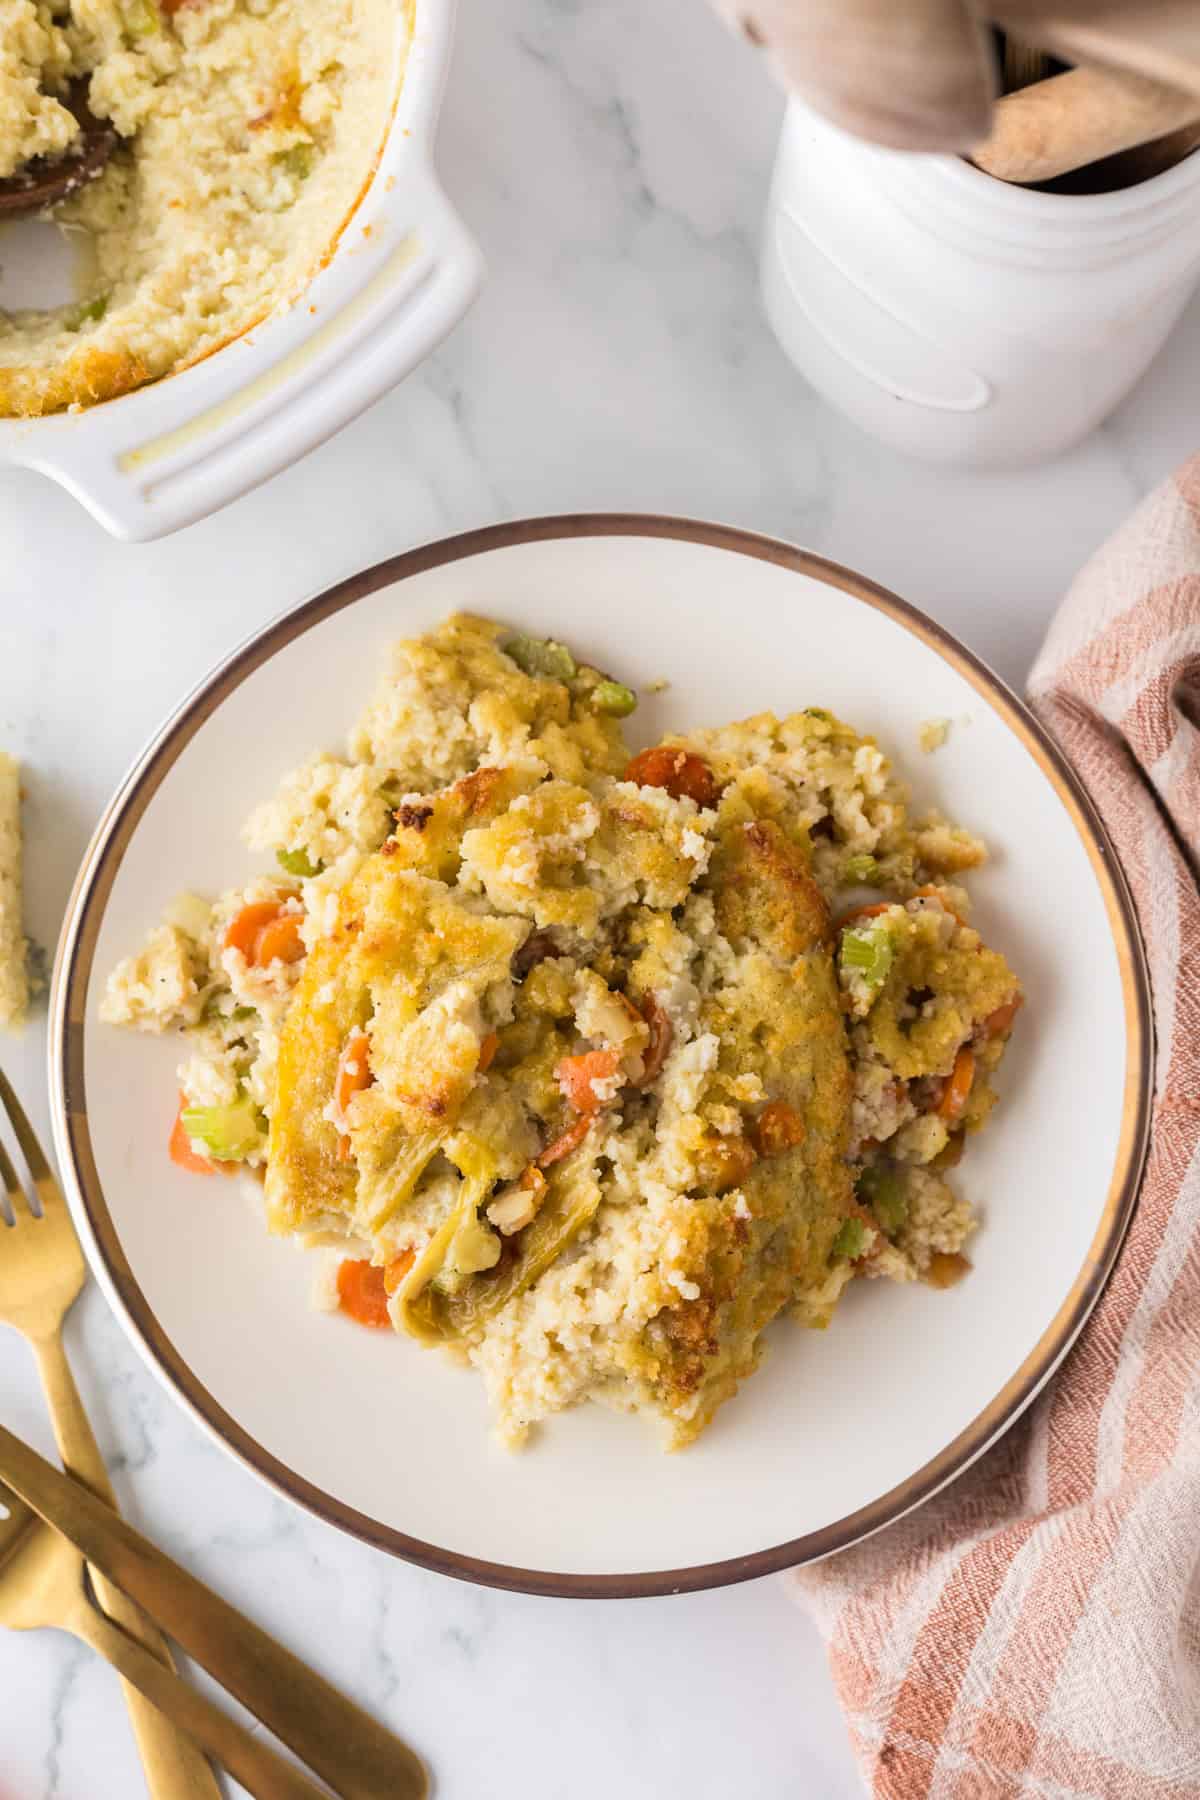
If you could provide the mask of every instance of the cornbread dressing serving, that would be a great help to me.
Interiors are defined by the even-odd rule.
[[[54,217],[85,251],[89,272],[79,298],[51,310],[0,312],[0,416],[34,416],[113,398],[192,362],[295,298],[326,254],[359,197],[387,130],[408,14],[395,0],[71,0],[61,9],[33,0],[0,0],[0,178],[14,174],[31,158],[61,157],[76,148],[81,128],[68,103],[73,85],[84,89],[91,114],[114,125],[121,143],[102,173],[55,209]]]
[[[396,648],[343,758],[322,754],[292,773],[245,827],[251,848],[274,853],[277,868],[211,903],[188,894],[108,983],[101,1010],[108,1021],[188,1034],[171,1155],[198,1172],[241,1166],[260,1174],[269,1228],[325,1250],[319,1291],[330,1307],[453,1352],[483,1373],[503,1439],[516,1445],[539,1419],[588,1398],[658,1418],[672,1447],[689,1443],[758,1363],[764,1328],[780,1313],[823,1327],[856,1275],[948,1285],[962,1274],[975,1215],[946,1175],[996,1099],[992,1081],[1022,999],[1017,977],[969,924],[962,875],[985,859],[981,841],[935,814],[912,817],[907,791],[876,744],[819,707],[681,735],[631,755],[622,729],[636,694],[562,645],[463,614]]]
[[[73,57],[65,34],[48,5],[29,0],[0,0],[0,180],[14,176],[26,163],[40,158],[61,156],[79,138],[79,123],[64,102]]]

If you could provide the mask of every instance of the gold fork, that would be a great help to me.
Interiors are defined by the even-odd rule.
[[[8,1227],[0,1208],[0,1320],[26,1335],[36,1355],[63,1467],[115,1510],[115,1496],[68,1363],[62,1337],[62,1322],[85,1282],[85,1262],[63,1195],[32,1128],[6,1076],[0,1070],[0,1097],[28,1168],[40,1206],[39,1218],[0,1139],[0,1174],[14,1223]],[[220,1791],[210,1766],[198,1747],[126,1680],[124,1687],[126,1702],[152,1800],[220,1800]],[[175,1667],[160,1632],[138,1607],[100,1576],[92,1582],[97,1599],[108,1617],[169,1668]]]
[[[4,1482],[0,1482],[0,1624],[19,1631],[49,1626],[68,1630],[122,1671],[126,1681],[143,1683],[218,1757],[241,1784],[261,1800],[321,1800],[326,1792],[182,1679],[131,1636],[105,1617],[88,1599],[85,1559],[58,1531],[41,1520]]]
[[[97,1570],[145,1607],[167,1633],[344,1800],[429,1800],[429,1779],[419,1756],[404,1742],[127,1523],[119,1515],[0,1424],[0,1494],[7,1487]],[[278,1800],[291,1800],[298,1794],[287,1767],[288,1787],[280,1788],[277,1758],[263,1776],[262,1745],[96,1611],[86,1623],[90,1641],[257,1793]],[[20,1596],[0,1568],[0,1622],[18,1623]]]

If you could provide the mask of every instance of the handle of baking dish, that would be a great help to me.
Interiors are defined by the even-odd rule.
[[[339,430],[413,370],[463,316],[477,293],[484,273],[480,252],[427,164],[409,172],[392,193],[378,182],[351,220],[330,263],[295,304],[193,368],[89,412],[35,421],[5,447],[7,459],[39,470],[65,487],[112,535],[131,541],[148,541],[195,522],[273,476]]]

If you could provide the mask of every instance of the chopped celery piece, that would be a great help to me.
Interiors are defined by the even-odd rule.
[[[854,1260],[863,1252],[865,1237],[865,1231],[862,1222],[854,1217],[844,1220],[833,1242],[830,1254],[832,1260]]]
[[[386,1139],[386,1149],[373,1151],[359,1162],[359,1197],[366,1207],[360,1226],[361,1235],[370,1236],[384,1227],[408,1202],[422,1174],[443,1145],[445,1134],[438,1126],[414,1134],[397,1125]],[[428,1263],[428,1272],[420,1277],[422,1286],[443,1260],[449,1236],[434,1261],[430,1257],[443,1236],[440,1229],[418,1258],[413,1273],[415,1278]],[[414,1285],[411,1280],[406,1285],[406,1291]]]
[[[897,1171],[878,1164],[865,1168],[859,1179],[857,1190],[860,1200],[870,1207],[881,1228],[889,1238],[894,1237],[907,1221],[909,1203],[903,1180]]]
[[[870,987],[882,986],[890,971],[894,957],[895,947],[893,936],[884,926],[871,929],[853,927],[843,931],[839,953],[843,969],[859,974]]]
[[[299,181],[303,181],[311,174],[313,165],[313,145],[308,142],[300,141],[277,153],[273,159],[275,163]]]
[[[313,862],[303,849],[297,850],[281,850],[277,852],[277,861],[286,872],[294,876],[307,879],[313,877],[319,873],[323,865]]]
[[[557,641],[518,634],[504,643],[501,648],[527,675],[548,677],[564,682],[569,681],[577,672],[577,665],[569,649]]]
[[[189,1139],[200,1146],[205,1154],[217,1161],[242,1161],[265,1144],[265,1131],[262,1116],[247,1096],[233,1103],[208,1107],[190,1107],[183,1110],[181,1116],[183,1128]]]
[[[846,883],[871,884],[879,875],[879,866],[874,856],[867,854],[848,857],[842,867],[841,878]]]
[[[85,324],[97,322],[104,317],[108,304],[108,294],[97,296],[90,300],[78,303],[65,314],[63,323],[66,329],[73,332],[80,330]]]
[[[211,991],[205,999],[201,1013],[201,1020],[205,1023],[217,1022],[223,1025],[243,1022],[257,1017],[257,1011],[254,1007],[243,1005],[228,1006],[233,997],[227,989]]]
[[[805,716],[826,723],[834,723],[834,715],[826,709],[818,707],[808,707],[804,709]]]
[[[637,701],[634,691],[626,685],[605,677],[591,691],[591,701],[597,711],[616,717],[626,717],[636,709]]]
[[[518,1254],[498,1262],[494,1271],[475,1276],[460,1286],[448,1286],[428,1308],[423,1319],[411,1307],[401,1320],[412,1334],[429,1341],[468,1336],[534,1283],[590,1223],[600,1205],[601,1187],[595,1173],[595,1158],[585,1143],[553,1167],[547,1178],[547,1190],[535,1219],[513,1242]]]

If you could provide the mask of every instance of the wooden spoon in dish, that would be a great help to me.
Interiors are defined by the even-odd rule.
[[[86,81],[71,83],[65,103],[80,124],[81,134],[76,144],[63,155],[52,158],[39,157],[32,160],[11,176],[0,181],[0,220],[43,210],[63,200],[96,177],[106,165],[118,140],[118,134],[110,123],[96,119],[87,106]]]

